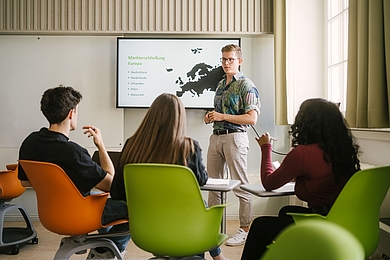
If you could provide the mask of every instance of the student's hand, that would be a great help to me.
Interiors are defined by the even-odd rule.
[[[274,139],[275,141],[275,138],[271,137],[267,131],[266,133],[262,134],[260,138],[256,138],[256,140],[260,146],[264,144],[271,144]]]
[[[91,125],[86,125],[88,126],[83,126],[82,129],[85,129],[84,134],[87,134],[88,136],[88,138],[93,137],[93,140],[95,145],[99,150],[99,148],[104,146],[102,137],[100,129],[95,127]]]

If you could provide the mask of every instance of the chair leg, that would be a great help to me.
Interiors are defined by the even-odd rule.
[[[35,233],[36,233],[36,232],[32,224],[31,220],[29,216],[23,207],[19,206],[18,207],[18,208],[24,219],[26,224],[27,224],[27,228]]]
[[[74,254],[78,252],[97,247],[105,247],[111,249],[114,254],[118,260],[122,260],[119,250],[113,241],[109,239],[105,238],[88,239],[83,242],[76,242],[73,237],[66,237],[61,240],[61,244],[54,257],[54,260],[66,260],[70,258]]]

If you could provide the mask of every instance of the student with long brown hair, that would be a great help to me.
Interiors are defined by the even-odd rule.
[[[204,185],[209,178],[202,160],[201,149],[198,142],[186,136],[186,112],[182,103],[178,97],[171,94],[163,93],[155,99],[134,135],[128,138],[123,148],[119,161],[119,165],[111,187],[111,197],[118,200],[126,200],[123,173],[123,169],[126,164],[131,163],[156,163],[175,164],[187,166],[193,171],[200,186]],[[209,252],[214,260],[221,260],[225,259],[219,247]]]

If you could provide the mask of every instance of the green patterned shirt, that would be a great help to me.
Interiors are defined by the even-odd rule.
[[[234,75],[231,82],[226,86],[226,76],[219,82],[216,91],[214,101],[214,110],[220,113],[236,115],[246,114],[248,112],[255,109],[257,113],[260,114],[260,103],[259,94],[257,89],[253,82],[248,78],[241,72]],[[214,122],[213,126],[214,130],[224,130],[229,129],[234,130],[238,129],[246,132],[248,125],[243,125],[235,124],[225,121],[220,121],[218,122]]]

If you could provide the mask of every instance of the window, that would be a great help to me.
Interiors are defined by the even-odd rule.
[[[304,100],[311,98],[328,98],[327,73],[327,28],[326,24],[327,20],[326,11],[327,0],[316,1],[310,0],[294,0],[292,1],[286,1],[286,76],[287,98],[287,109],[288,123],[292,124],[300,106]]]
[[[340,109],[345,113],[346,105],[346,95],[347,77],[348,55],[348,0],[327,0],[327,14],[328,36],[328,55],[327,59],[328,61],[327,65],[328,75],[328,99],[334,102],[341,102]]]

